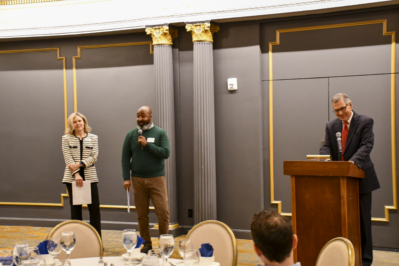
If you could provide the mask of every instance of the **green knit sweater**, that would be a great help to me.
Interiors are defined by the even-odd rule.
[[[122,168],[124,180],[130,180],[130,176],[139,177],[143,177],[147,178],[160,176],[164,176],[164,160],[168,158],[170,154],[170,147],[168,138],[166,132],[162,129],[156,126],[148,130],[143,130],[142,136],[146,138],[148,144],[144,147],[138,143],[138,128],[134,128],[127,133],[123,146],[122,153]]]

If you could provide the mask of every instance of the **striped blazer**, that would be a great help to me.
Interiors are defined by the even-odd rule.
[[[98,158],[99,149],[98,148],[98,136],[90,133],[83,139],[83,146],[82,159],[80,153],[80,143],[79,138],[73,135],[64,135],[62,138],[62,149],[66,165],[62,182],[65,183],[71,183],[75,181],[73,174],[77,173],[80,170],[78,169],[72,173],[71,172],[68,167],[69,164],[74,163],[82,162],[87,166],[84,170],[85,178],[86,181],[99,182],[97,175],[96,169],[94,165]]]

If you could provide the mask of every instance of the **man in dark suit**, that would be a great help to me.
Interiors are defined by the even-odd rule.
[[[360,210],[361,232],[362,256],[362,266],[371,265],[373,260],[371,220],[372,191],[380,187],[373,163],[370,157],[370,153],[373,147],[374,142],[373,123],[373,119],[367,116],[358,114],[352,111],[352,103],[347,94],[339,93],[333,97],[332,101],[333,111],[338,118],[327,123],[326,127],[324,143],[320,150],[320,154],[332,156],[332,160],[337,161],[349,161],[365,171],[365,178],[359,180],[359,198]],[[342,134],[342,156],[340,156],[338,146],[336,134],[338,132]]]

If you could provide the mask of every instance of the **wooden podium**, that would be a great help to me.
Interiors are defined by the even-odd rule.
[[[349,239],[353,243],[355,251],[355,266],[361,266],[362,262],[361,255],[361,244],[358,178],[364,178],[364,171],[360,169],[355,165],[349,162],[341,162],[337,161],[331,162],[305,161],[284,161],[284,174],[291,176],[292,223],[294,231],[297,235],[299,240],[297,249],[295,253],[296,261],[300,261],[302,266],[314,266],[318,255],[324,245],[330,240],[336,237],[344,237]]]

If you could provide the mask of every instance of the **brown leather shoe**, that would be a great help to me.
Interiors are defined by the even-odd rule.
[[[142,249],[141,248],[141,253],[149,254],[147,253],[149,252],[147,251],[152,250],[152,246],[148,245],[144,245]]]

